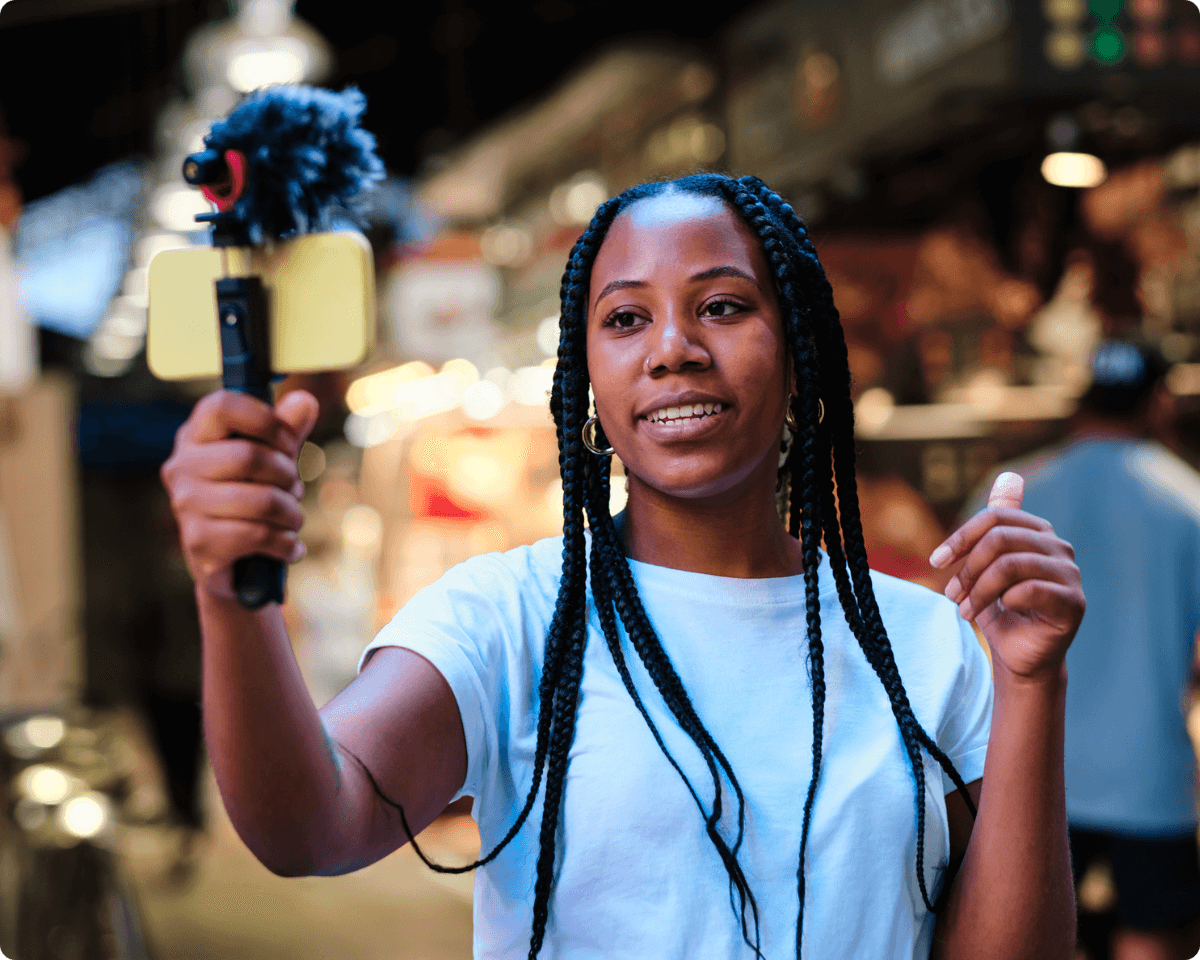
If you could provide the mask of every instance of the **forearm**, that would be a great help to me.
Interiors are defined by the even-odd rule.
[[[343,801],[339,765],[297,663],[278,606],[272,605],[248,612],[235,602],[196,590],[203,639],[203,713],[205,737],[214,772],[227,811],[242,840],[269,869],[282,874],[314,873],[321,866],[322,850],[335,842],[332,833],[340,822],[339,807]]]
[[[1014,677],[996,658],[993,720],[978,812],[964,860],[939,925],[936,954],[955,960],[1037,957],[1041,960],[1068,960],[1073,955],[1075,930],[1074,895],[1067,837],[1063,752],[1066,669],[1037,684]]]

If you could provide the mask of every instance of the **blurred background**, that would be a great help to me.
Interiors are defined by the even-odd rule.
[[[547,397],[556,349],[559,278],[570,246],[598,203],[636,182],[706,169],[757,174],[788,198],[810,224],[848,336],[859,432],[861,497],[872,566],[938,588],[943,582],[925,561],[993,466],[1062,438],[1088,380],[1088,357],[1103,335],[1135,335],[1156,345],[1171,365],[1155,435],[1185,461],[1200,464],[1200,10],[1187,0],[821,0],[685,5],[557,0],[499,5],[458,0],[373,7],[369,16],[330,0],[9,0],[0,14],[0,684],[6,803],[0,834],[0,950],[21,960],[38,957],[457,958],[470,956],[470,880],[429,873],[406,851],[349,878],[280,880],[258,865],[231,832],[204,763],[199,720],[199,639],[191,590],[157,472],[194,400],[219,384],[157,382],[144,363],[148,261],[157,252],[209,243],[192,218],[208,206],[179,176],[181,160],[245,92],[274,81],[360,87],[389,175],[364,210],[377,273],[378,341],[360,369],[287,379],[321,399],[321,419],[301,458],[309,555],[291,571],[286,609],[298,657],[319,704],[351,680],[361,648],[411,594],[463,558],[561,532],[561,491]],[[450,810],[424,838],[443,861],[469,860],[478,842],[468,815]]]

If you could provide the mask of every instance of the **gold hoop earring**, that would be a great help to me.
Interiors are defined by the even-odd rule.
[[[599,423],[598,416],[593,415],[584,423],[581,433],[582,440],[586,448],[593,454],[600,457],[613,456],[614,450],[610,445],[607,449],[602,449],[596,446],[594,438],[589,435],[589,430]]]
[[[788,405],[785,415],[785,425],[794,433],[799,432],[799,426],[792,408]],[[819,411],[818,424],[822,424],[825,416],[825,410],[823,400],[818,398]]]

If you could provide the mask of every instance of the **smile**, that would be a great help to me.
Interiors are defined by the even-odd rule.
[[[706,403],[702,404],[686,404],[678,406],[666,407],[646,415],[646,419],[651,422],[662,423],[674,423],[683,421],[701,419],[721,412],[724,408],[721,403]]]

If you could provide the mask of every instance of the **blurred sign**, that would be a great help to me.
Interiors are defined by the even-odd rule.
[[[383,294],[383,305],[395,345],[403,355],[437,363],[461,356],[476,361],[489,354],[495,343],[494,317],[500,295],[500,282],[496,271],[484,263],[468,261],[418,261],[402,264],[387,280]]]
[[[876,64],[880,77],[893,84],[900,84],[1002,32],[1008,21],[1005,0],[921,0],[909,8],[882,32],[876,50]]]
[[[728,155],[731,168],[748,169],[786,192],[835,176],[869,142],[880,148],[888,141],[900,146],[927,136],[931,125],[945,128],[936,106],[948,93],[967,91],[988,95],[1013,88],[1015,77],[1009,34],[1010,0],[844,0],[838,3],[794,0],[765,7],[735,25],[728,34],[727,53],[731,73],[728,91]]]
[[[1200,78],[1196,69],[1200,64],[1200,11],[1187,0],[1045,0],[1039,4],[1025,3],[1018,6],[1020,76],[1029,88],[1045,91],[1094,89],[1108,75],[1119,74],[1137,81],[1140,86],[1164,88],[1195,87]]]

